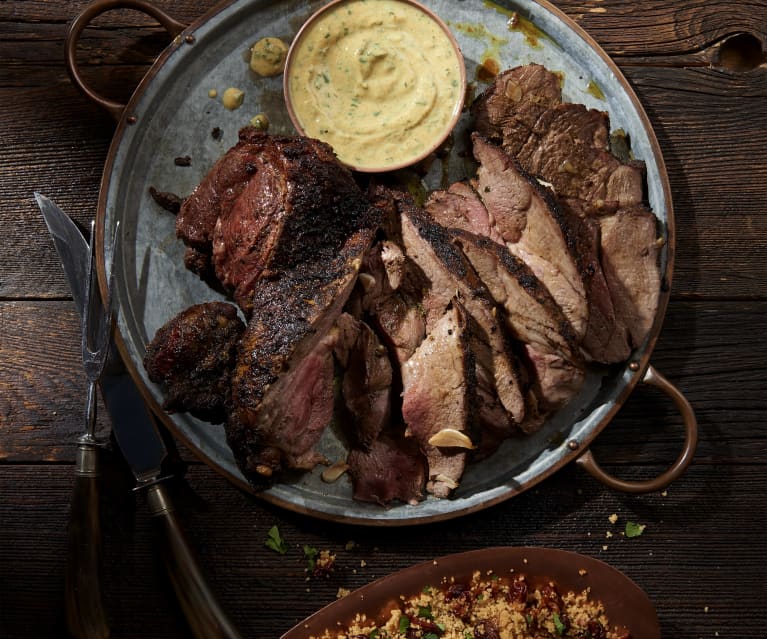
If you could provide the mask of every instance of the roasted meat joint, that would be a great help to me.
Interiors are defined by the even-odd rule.
[[[385,504],[395,501],[415,504],[427,497],[449,498],[459,486],[466,466],[492,455],[504,441],[536,432],[549,417],[579,395],[589,369],[623,362],[648,336],[660,296],[659,243],[656,217],[645,203],[643,163],[611,153],[608,114],[562,101],[559,76],[536,64],[503,71],[470,108],[474,124],[470,142],[476,169],[468,178],[430,193],[421,207],[404,188],[372,175],[362,187],[327,144],[305,137],[270,135],[250,127],[241,130],[237,144],[221,157],[181,206],[176,219],[176,233],[186,246],[185,265],[232,300],[200,303],[166,322],[148,346],[144,363],[151,380],[162,387],[167,411],[184,411],[223,425],[241,472],[257,487],[267,486],[289,470],[311,470],[321,463],[349,473],[355,499]],[[346,459],[326,459],[319,442],[330,427],[346,442]]]

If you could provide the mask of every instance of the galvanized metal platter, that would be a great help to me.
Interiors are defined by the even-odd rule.
[[[260,78],[251,73],[245,60],[250,46],[264,36],[275,36],[289,42],[309,15],[323,3],[292,0],[281,2],[241,0],[222,4],[182,31],[161,55],[126,106],[112,110],[120,119],[105,169],[99,203],[99,234],[109,236],[119,220],[123,250],[115,269],[119,311],[117,320],[122,354],[145,397],[167,426],[208,464],[245,489],[252,490],[236,466],[222,427],[203,422],[184,414],[167,415],[161,410],[162,390],[148,380],[142,364],[146,345],[161,325],[192,304],[220,297],[183,266],[183,244],[175,237],[173,216],[160,208],[149,195],[149,186],[184,196],[190,193],[210,167],[237,140],[237,131],[258,113],[268,114],[271,132],[294,133],[283,103],[282,78]],[[398,504],[387,508],[353,501],[348,476],[330,485],[321,481],[320,471],[290,475],[257,496],[280,506],[321,518],[370,525],[404,525],[446,519],[482,509],[522,492],[574,459],[589,460],[588,445],[607,424],[637,384],[653,372],[648,362],[668,301],[667,285],[662,294],[655,324],[647,340],[624,366],[590,372],[582,393],[533,436],[509,440],[489,460],[468,469],[453,499],[429,499],[416,506]],[[647,117],[629,85],[616,66],[587,34],[549,3],[529,0],[507,0],[496,5],[484,0],[424,0],[449,24],[461,46],[470,80],[484,60],[495,60],[501,69],[536,61],[562,74],[564,99],[610,112],[611,126],[629,133],[634,156],[646,162],[648,197],[666,242],[661,253],[661,272],[666,285],[670,284],[673,261],[674,231],[670,190],[660,149]],[[209,98],[209,89],[223,90],[237,86],[246,92],[243,106],[231,112],[223,108],[220,99]],[[321,442],[321,450],[330,460],[344,459],[347,449],[331,427]],[[464,178],[467,168],[457,147],[447,162],[449,179]],[[433,187],[443,174],[441,166],[426,178]],[[190,156],[190,166],[176,166],[175,157]],[[463,116],[457,135],[470,124]],[[475,80],[477,94],[486,85]],[[215,127],[221,130],[220,138],[210,134]]]

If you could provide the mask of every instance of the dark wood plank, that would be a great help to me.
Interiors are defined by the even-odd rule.
[[[668,169],[675,209],[677,234],[677,258],[673,289],[674,294],[725,297],[763,297],[767,292],[767,281],[756,266],[767,258],[767,220],[762,213],[767,166],[761,151],[760,137],[764,134],[767,120],[767,76],[762,69],[745,74],[733,74],[711,69],[685,69],[632,67],[625,70],[652,120]]]
[[[87,386],[82,366],[80,347],[79,319],[72,302],[49,303],[0,303],[0,422],[0,461],[31,460],[53,462],[74,460],[75,440],[85,430],[84,413]],[[108,422],[100,405],[99,434],[103,434]]]
[[[444,554],[497,545],[546,545],[582,552],[610,562],[634,579],[656,603],[664,636],[686,638],[725,635],[732,619],[738,619],[740,637],[761,637],[762,621],[754,612],[761,604],[762,564],[757,558],[767,551],[763,529],[766,519],[761,505],[764,486],[763,467],[735,466],[726,472],[708,466],[695,468],[664,495],[629,497],[604,490],[573,466],[526,494],[462,521],[399,529],[368,529],[318,522],[278,511],[233,489],[205,468],[191,468],[185,489],[176,490],[178,508],[204,570],[226,609],[245,636],[275,637],[324,604],[333,601],[340,587],[353,589],[397,569]],[[12,475],[0,468],[0,494],[14,495],[0,501],[5,543],[0,546],[4,577],[0,582],[0,633],[6,638],[60,636],[66,516],[71,468],[16,466]],[[134,500],[122,469],[113,464],[103,494],[105,596],[115,637],[183,637],[185,630],[155,550],[152,527],[141,499]],[[303,545],[329,550],[337,555],[337,568],[328,580],[306,579]],[[277,524],[290,549],[283,557],[264,547],[267,530]],[[619,535],[628,519],[647,525],[643,536],[630,540]],[[619,518],[615,526],[607,519],[614,512]]]
[[[603,46],[611,56],[620,57],[626,56],[669,57],[683,56],[688,53],[707,49],[733,33],[746,32],[761,38],[763,42],[767,39],[767,3],[757,0],[749,0],[741,2],[707,2],[703,0],[693,0],[682,3],[672,3],[659,0],[636,2],[624,2],[620,0],[597,0],[584,2],[577,0],[558,0],[555,5],[567,13]]]

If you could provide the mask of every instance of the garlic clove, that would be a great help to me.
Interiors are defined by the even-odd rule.
[[[455,447],[469,449],[473,449],[474,445],[469,437],[464,433],[455,429],[447,428],[441,430],[433,435],[428,441],[429,444],[436,447]]]

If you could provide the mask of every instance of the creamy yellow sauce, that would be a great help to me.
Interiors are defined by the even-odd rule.
[[[301,34],[293,49],[287,80],[294,113],[306,135],[324,140],[332,146],[341,161],[356,168],[371,170],[414,161],[428,152],[452,125],[462,106],[465,80],[462,62],[445,31],[428,14],[401,0],[347,0],[329,8]]]
[[[262,77],[269,77],[282,74],[288,50],[288,46],[284,42],[278,38],[270,37],[264,37],[254,44],[250,51],[251,53],[249,63],[250,69]]]

